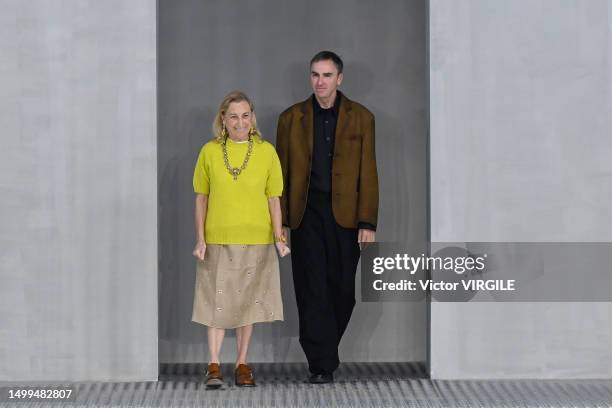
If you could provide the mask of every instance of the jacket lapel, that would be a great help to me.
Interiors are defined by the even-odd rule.
[[[312,96],[302,103],[301,109],[302,115],[301,122],[303,130],[303,139],[308,151],[310,159],[312,159],[313,145],[314,138],[313,119],[313,115],[312,98],[315,96]]]
[[[336,156],[339,151],[338,148],[340,141],[350,136],[348,133],[349,128],[349,124],[353,122],[351,121],[352,115],[352,107],[351,101],[342,94],[338,94],[341,98],[338,115],[337,121],[335,138],[334,143],[334,151]]]

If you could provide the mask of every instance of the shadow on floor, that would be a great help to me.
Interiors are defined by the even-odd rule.
[[[386,380],[421,379],[429,378],[424,362],[406,362],[404,363],[342,363],[334,374],[335,382],[349,381]],[[251,366],[258,382],[262,384],[279,382],[286,383],[303,383],[308,375],[307,363],[252,363]],[[167,363],[160,365],[159,381],[186,381],[201,382],[206,371],[207,365],[203,363]],[[222,371],[225,378],[233,378],[234,364],[222,364]]]

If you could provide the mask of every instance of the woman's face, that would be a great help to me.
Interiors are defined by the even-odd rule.
[[[234,140],[247,140],[249,131],[251,128],[254,117],[254,113],[251,110],[249,105],[245,100],[240,102],[234,102],[230,103],[223,119],[230,137]]]

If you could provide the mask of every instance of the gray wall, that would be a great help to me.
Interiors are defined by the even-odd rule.
[[[607,241],[612,240],[612,171],[610,130],[612,126],[612,2],[605,0],[572,1],[566,0],[544,0],[524,2],[477,0],[430,0],[431,221],[432,241],[448,242],[461,241]],[[607,303],[432,303],[431,308],[431,376],[435,378],[576,377],[612,377],[612,329],[609,318],[612,306]]]
[[[0,122],[2,146],[0,160],[0,381],[54,380],[152,380],[157,378],[157,306],[156,121],[155,1],[31,1],[0,1]]]
[[[347,63],[344,92],[371,108],[377,117],[377,145],[382,190],[379,240],[416,242],[426,237],[424,2],[319,2],[289,5],[279,1],[234,2],[231,7],[219,2],[160,2],[160,77],[159,154],[156,168],[155,4],[151,1],[63,2],[2,0],[0,19],[0,120],[3,149],[0,158],[0,380],[154,380],[157,376],[157,217],[155,204],[158,197],[160,222],[159,355],[161,361],[206,361],[205,330],[190,321],[194,274],[190,253],[193,242],[191,174],[198,148],[209,138],[209,125],[218,102],[229,89],[242,88],[254,97],[263,132],[273,142],[276,117],[284,107],[309,95],[305,60],[321,48],[337,49]],[[612,42],[611,9],[609,1],[535,1],[525,5],[481,0],[430,0],[431,183],[431,224],[433,241],[609,241],[612,202],[609,130],[611,126]],[[608,303],[433,303],[431,309],[431,373],[435,378],[534,377],[610,377],[612,333]],[[397,361],[425,359],[425,305],[404,303],[359,304],[341,350],[345,361]],[[303,360],[297,341],[296,314],[289,262],[281,261],[287,322],[257,327],[254,340],[253,361]],[[228,341],[223,358],[233,359],[233,343]],[[159,197],[155,184],[158,169]]]
[[[266,138],[274,143],[277,117],[286,107],[309,96],[308,61],[320,49],[336,50],[345,60],[345,76],[342,89],[348,96],[366,105],[376,114],[378,163],[381,181],[379,240],[416,242],[426,239],[427,228],[426,191],[426,56],[425,0],[368,2],[354,0],[295,2],[257,0],[225,2],[164,0],[159,2],[159,156],[160,254],[160,362],[186,362],[207,361],[206,329],[191,321],[196,262],[190,254],[194,244],[192,172],[199,148],[211,138],[210,125],[219,103],[225,94],[234,89],[245,90],[254,100],[259,123]],[[346,361],[425,361],[427,328],[425,303],[358,303],[341,348],[341,358]],[[297,315],[289,260],[281,260],[281,275],[286,322],[257,325],[250,351],[252,361],[304,361],[298,341]],[[235,340],[227,339],[222,356],[223,361],[235,359]]]

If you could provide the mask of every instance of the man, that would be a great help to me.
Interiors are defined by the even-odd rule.
[[[349,99],[337,89],[343,79],[343,63],[339,56],[329,51],[322,51],[313,57],[310,64],[310,81],[314,94],[307,99],[288,108],[278,117],[277,150],[281,162],[285,187],[281,198],[284,238],[291,232],[293,277],[299,316],[300,342],[308,360],[311,383],[319,384],[333,382],[333,372],[339,366],[338,346],[349,321],[355,302],[355,273],[360,254],[360,243],[374,242],[378,209],[378,182],[375,155],[375,135],[374,116],[363,106]]]

